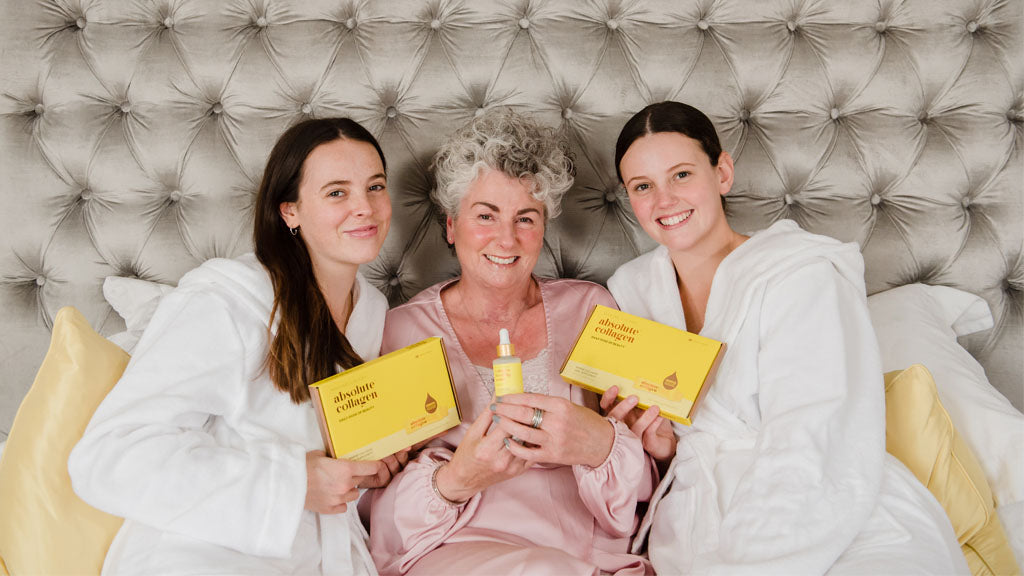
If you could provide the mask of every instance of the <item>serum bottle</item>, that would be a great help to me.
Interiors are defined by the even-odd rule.
[[[521,360],[514,355],[514,348],[510,341],[509,330],[502,328],[499,333],[499,344],[497,348],[498,357],[493,362],[493,368],[495,391],[495,396],[502,396],[508,394],[524,393]]]

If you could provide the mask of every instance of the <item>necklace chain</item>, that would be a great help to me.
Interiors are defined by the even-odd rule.
[[[459,302],[452,302],[451,310],[459,312],[452,317],[461,317],[470,320],[464,324],[470,324],[471,336],[482,338],[482,342],[493,342],[496,347],[499,336],[499,329],[504,328],[509,330],[510,338],[515,345],[517,332],[520,321],[530,307],[528,303],[516,316],[509,327],[508,321],[493,321],[486,318],[481,318],[472,313],[463,295],[462,289],[457,283],[451,291]]]
[[[485,336],[484,340],[488,341],[492,338],[497,339],[500,328],[507,328],[511,338],[515,335],[519,322],[528,308],[528,306],[515,315],[515,319],[509,328],[506,321],[495,321],[485,318],[481,318],[472,313],[469,306],[467,306],[461,290],[456,290],[456,294],[459,300],[457,309],[460,313],[457,315],[473,319],[468,322],[478,337]],[[492,333],[491,335],[487,335],[484,328],[480,325],[487,325]]]

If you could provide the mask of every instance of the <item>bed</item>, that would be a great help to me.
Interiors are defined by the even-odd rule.
[[[1024,436],[1014,413],[1024,407],[1024,2],[1013,0],[844,2],[840,0],[535,1],[515,0],[288,1],[284,0],[8,0],[0,4],[0,241],[0,438],[7,437],[13,418],[43,359],[58,309],[74,305],[102,335],[129,334],[145,326],[138,302],[209,258],[240,255],[251,249],[251,210],[264,161],[274,140],[288,126],[306,117],[350,115],[377,135],[387,155],[394,210],[392,229],[381,256],[363,271],[396,305],[457,271],[457,264],[438,231],[427,169],[431,156],[447,133],[488,106],[513,106],[567,132],[578,165],[576,183],[548,230],[539,273],[604,282],[619,265],[654,246],[636,223],[612,166],[613,140],[627,118],[648,103],[674,98],[708,111],[736,162],[736,183],[726,202],[733,227],[752,232],[785,217],[814,232],[859,243],[866,262],[866,278],[888,370],[928,362],[955,422],[996,453]],[[931,341],[926,324],[943,333]]]

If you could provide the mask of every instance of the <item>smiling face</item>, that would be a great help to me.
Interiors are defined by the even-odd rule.
[[[703,254],[716,252],[733,240],[734,235],[725,217],[721,199],[730,189],[733,181],[733,163],[728,153],[722,152],[717,166],[712,166],[708,156],[696,140],[676,132],[660,132],[646,135],[634,141],[623,156],[619,167],[634,212],[641,226],[655,241],[667,247],[672,254],[696,253]]]
[[[543,203],[531,196],[529,182],[511,178],[499,171],[484,169],[471,184],[460,202],[458,216],[448,216],[446,225],[448,240],[454,244],[464,280],[495,289],[512,288],[529,281],[542,247],[545,225]]]
[[[303,166],[297,201],[280,203],[280,214],[289,228],[300,228],[300,235],[307,247],[315,273],[331,275],[341,267],[349,271],[376,258],[389,229],[391,208],[382,161],[375,148],[369,143],[346,139],[340,139],[316,146],[306,159]]]

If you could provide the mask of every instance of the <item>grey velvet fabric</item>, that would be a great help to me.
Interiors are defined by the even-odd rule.
[[[512,105],[566,131],[578,163],[577,181],[548,231],[539,273],[604,282],[619,264],[651,248],[616,182],[612,156],[616,133],[631,114],[650,102],[676,98],[708,111],[737,164],[737,179],[726,209],[735,228],[752,231],[786,217],[815,232],[861,243],[869,293],[916,281],[959,287],[985,297],[993,309],[995,328],[962,341],[985,367],[992,382],[1019,407],[1024,406],[1024,300],[1022,139],[1024,135],[1024,61],[1022,0],[933,1],[761,0],[406,0],[396,1],[316,0],[0,0],[0,379],[0,431],[5,431],[46,350],[51,320],[62,305],[75,305],[105,335],[123,329],[123,322],[102,299],[102,279],[113,274],[169,283],[210,257],[238,255],[251,249],[251,210],[263,163],[276,137],[289,125],[308,116],[346,115],[357,119],[379,137],[388,157],[395,220],[383,253],[365,272],[396,304],[457,271],[429,201],[428,161],[445,135],[486,106]]]

